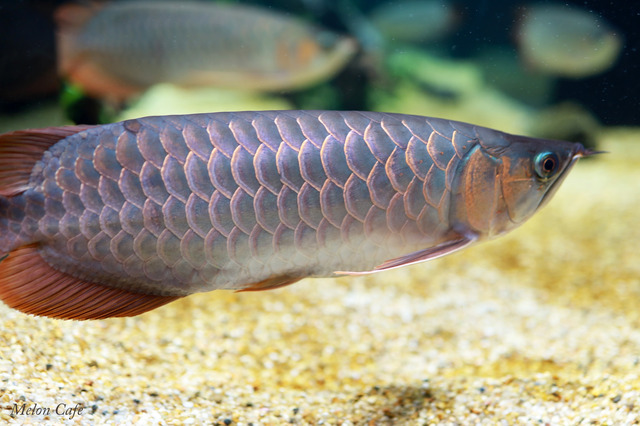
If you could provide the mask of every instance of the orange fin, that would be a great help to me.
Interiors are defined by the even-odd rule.
[[[301,276],[297,276],[285,274],[271,277],[261,281],[255,283],[251,283],[249,287],[238,290],[236,292],[259,291],[270,290],[290,285],[306,277]]]
[[[463,237],[463,238],[452,241],[433,247],[418,251],[396,258],[388,260],[370,271],[355,272],[349,271],[336,271],[335,274],[344,275],[364,275],[393,269],[406,266],[440,257],[462,249],[476,241],[476,238],[471,238]]]
[[[94,126],[63,126],[38,129],[16,131],[0,135],[0,196],[12,196],[20,193],[27,189],[27,185],[33,168],[36,162],[40,160],[46,150],[59,141],[69,136]]]
[[[0,298],[9,306],[25,313],[61,319],[85,320],[138,315],[178,299],[180,296],[162,296],[141,294],[84,281],[55,270],[42,259],[35,245],[28,245],[13,251],[10,255],[0,262]]]

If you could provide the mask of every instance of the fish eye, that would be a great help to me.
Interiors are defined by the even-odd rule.
[[[551,152],[543,152],[536,155],[534,165],[535,171],[539,178],[544,179],[548,179],[555,175],[559,168],[560,163],[558,157],[555,153]]]

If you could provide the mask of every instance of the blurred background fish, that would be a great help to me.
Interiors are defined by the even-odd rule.
[[[402,42],[423,43],[439,40],[453,31],[459,20],[459,15],[453,6],[448,1],[438,0],[403,0],[383,3],[373,9],[369,15],[374,27],[378,29],[384,37],[390,40]]]
[[[580,78],[598,74],[610,68],[618,58],[622,47],[622,40],[618,32],[600,17],[586,10],[559,4],[546,4],[525,7],[516,31],[519,53],[524,62],[533,69],[542,72],[565,77]]]
[[[0,0],[0,48],[0,131],[49,125],[104,123],[146,115],[269,109],[314,109],[379,110],[447,117],[534,136],[564,138],[564,134],[547,134],[560,126],[540,126],[542,120],[567,114],[568,120],[560,118],[555,123],[573,122],[567,133],[588,136],[597,122],[624,124],[635,120],[634,109],[638,84],[632,77],[637,66],[632,52],[639,26],[633,24],[634,6],[623,4],[614,7],[603,1],[569,1],[556,12],[552,2],[528,5],[499,2],[452,0],[337,0],[206,0],[181,2],[174,0],[21,0]],[[18,105],[38,105],[23,120],[16,114]],[[536,39],[536,56],[525,60],[524,48]],[[588,91],[582,79],[562,77],[580,74],[590,78]],[[605,55],[614,56],[607,65],[597,64]],[[552,24],[563,29],[555,34],[544,26]],[[560,49],[567,48],[579,58],[570,57]],[[570,108],[556,108],[568,102]]]
[[[264,9],[235,4],[194,1],[127,1],[87,6],[72,4],[60,8],[57,14],[58,28],[59,72],[90,95],[123,100],[157,83],[166,82],[184,86],[216,86],[232,89],[267,91],[291,90],[309,86],[329,78],[341,69],[357,50],[353,40],[319,28],[301,20]]]

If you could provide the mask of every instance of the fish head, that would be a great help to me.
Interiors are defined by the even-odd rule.
[[[497,133],[498,142],[494,144],[484,141],[470,152],[462,167],[461,179],[458,184],[458,191],[461,195],[459,202],[463,206],[456,206],[452,211],[458,224],[476,234],[491,237],[502,234],[518,226],[530,218],[535,212],[548,203],[578,159],[596,153],[586,149],[579,143],[541,139]]]
[[[579,158],[591,154],[582,144],[570,142],[518,137],[505,152],[501,158],[502,165],[499,178],[505,205],[510,220],[514,225],[518,225],[530,218],[536,211],[548,203],[570,171],[572,167]]]

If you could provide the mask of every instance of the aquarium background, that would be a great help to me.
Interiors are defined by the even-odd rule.
[[[371,32],[359,31],[375,9],[383,3],[390,3],[398,9],[411,8],[411,2],[395,2],[344,0],[333,2],[319,0],[277,1],[243,1],[238,3],[252,4],[293,16],[343,34],[349,34],[365,45],[364,60],[362,50],[341,73],[311,88],[278,94],[292,101],[291,108],[378,109],[384,106],[370,100],[371,87],[392,86],[399,77],[389,73],[387,58],[394,53],[407,49],[422,50],[453,61],[466,61],[481,67],[486,81],[502,90],[505,84],[519,92],[516,97],[525,104],[541,106],[570,100],[580,105],[604,125],[632,125],[637,123],[639,84],[636,77],[638,70],[638,12],[632,3],[612,4],[606,1],[570,1],[561,3],[593,13],[610,25],[623,42],[622,50],[612,67],[598,74],[582,78],[555,77],[548,96],[539,97],[540,77],[524,78],[504,83],[508,77],[528,69],[519,61],[504,62],[505,57],[516,58],[516,29],[527,7],[533,5],[559,4],[551,1],[525,2],[440,2],[456,16],[443,35],[424,42],[393,42],[378,34],[372,41]],[[0,108],[4,122],[35,106],[42,105],[44,99],[61,99],[64,115],[77,122],[108,121],[115,119],[118,115],[100,114],[102,107],[92,100],[74,98],[77,94],[65,95],[63,80],[56,76],[55,22],[55,10],[65,1],[24,0],[20,1],[1,0],[0,5],[0,20],[3,30],[0,40]],[[445,96],[452,88],[429,87]],[[435,24],[426,20],[425,26]],[[452,76],[451,86],[457,84]]]
[[[0,0],[0,132],[77,123],[101,123],[144,115],[219,110],[313,108],[380,110],[439,116],[482,124],[506,131],[580,141],[607,153],[580,160],[550,203],[536,217],[507,236],[440,259],[386,273],[350,278],[304,280],[295,285],[267,292],[238,293],[218,291],[194,295],[137,317],[85,322],[51,320],[22,314],[0,303],[0,419],[10,424],[339,424],[344,425],[491,424],[640,424],[640,226],[640,147],[639,12],[634,2],[561,1],[605,19],[624,43],[615,64],[603,72],[583,78],[538,75],[520,63],[514,33],[524,7],[557,2],[455,1],[440,4],[455,12],[451,24],[428,41],[391,41],[371,30],[371,14],[382,1],[350,0],[285,0],[244,2],[296,17],[358,40],[362,48],[337,72],[306,88],[283,91],[242,91],[213,86],[189,88],[161,82],[122,102],[87,95],[57,72],[54,14],[66,1]],[[424,17],[426,28],[437,28]]]

